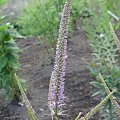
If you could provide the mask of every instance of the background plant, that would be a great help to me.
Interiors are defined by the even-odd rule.
[[[18,22],[17,22],[19,26],[22,26],[22,29],[20,29],[20,33],[23,35],[32,36],[39,36],[39,39],[41,43],[43,43],[49,54],[50,52],[51,54],[51,48],[54,48],[55,51],[56,40],[58,36],[57,34],[59,29],[59,24],[61,16],[61,11],[62,11],[65,0],[44,0],[46,1],[35,0],[34,2],[30,1],[20,17],[18,18]],[[76,0],[76,2],[73,1],[75,0],[72,0],[71,3],[71,15],[70,22],[69,31],[72,32],[73,27],[77,22],[81,13],[81,5],[84,5],[82,4],[81,4],[83,0],[82,1],[78,0]]]
[[[19,48],[17,46],[13,36],[11,33],[12,33],[12,29],[13,29],[11,25],[9,23],[5,24],[2,22],[4,18],[5,17],[1,17],[0,20],[0,25],[1,23],[0,30],[0,90],[1,88],[4,92],[5,97],[11,100],[15,99],[19,100],[20,94],[20,92],[14,76],[15,74],[19,69],[20,64],[19,63],[19,55],[18,57],[19,52]],[[21,83],[23,86],[23,82],[21,79]]]
[[[4,4],[6,0],[0,0],[0,7]]]
[[[93,59],[91,64],[90,66],[90,70],[92,74],[94,79],[91,83],[93,85],[98,88],[98,90],[94,95],[102,94],[101,95],[103,100],[107,95],[103,85],[102,84],[98,75],[100,73],[102,73],[104,79],[110,90],[116,89],[117,91],[113,96],[119,100],[120,94],[119,96],[120,89],[119,91],[120,81],[119,77],[120,73],[119,68],[116,64],[117,64],[117,49],[115,46],[115,42],[110,29],[109,22],[107,21],[113,21],[113,19],[111,19],[111,17],[108,13],[107,1],[93,1],[95,2],[96,6],[92,6],[91,10],[92,12],[92,17],[83,21],[85,28],[86,31],[89,39],[89,43],[92,49],[92,55]],[[113,120],[115,119],[114,112],[114,108],[112,105],[111,101],[108,101],[103,108],[102,111],[106,112],[106,114],[103,114],[105,115],[108,114],[108,116],[104,118],[106,119]],[[102,114],[100,115],[102,116],[104,115]],[[97,2],[97,5],[96,3]]]
[[[115,1],[111,0],[108,2],[106,2],[106,4],[108,11],[112,12],[114,15],[118,17],[118,19],[117,20],[113,19],[114,23],[114,29],[117,30],[119,28],[120,24],[120,11],[119,13],[120,1],[118,0],[113,0]]]
[[[96,0],[98,1],[92,0],[86,0],[89,5],[89,8],[92,12],[93,10],[96,11],[98,14],[96,15],[99,15],[100,10],[101,11],[104,6],[105,6],[106,10],[106,12],[108,12],[110,16],[110,20],[112,21],[114,28],[116,31],[119,27],[120,23],[120,15],[119,11],[120,1],[118,0],[108,0],[110,1],[104,0]],[[103,3],[105,5],[101,6],[99,5],[99,3]]]

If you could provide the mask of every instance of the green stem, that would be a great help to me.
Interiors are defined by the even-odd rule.
[[[116,91],[114,89],[111,93],[110,91],[110,94],[105,98],[95,107],[83,117],[79,120],[89,120],[91,116],[97,112],[107,101],[111,98],[113,93]]]
[[[17,83],[20,90],[22,97],[23,95],[23,100],[24,100],[28,113],[30,120],[38,120],[38,119],[35,114],[33,109],[27,97],[21,84],[16,74],[15,73],[14,77]]]
[[[81,116],[81,112],[80,111],[76,119],[74,120],[79,120]]]
[[[113,94],[111,98],[110,97],[111,102],[115,109],[115,111],[118,117],[120,118],[120,107],[118,103],[117,102],[115,97],[113,97]],[[100,73],[99,72],[99,76],[101,81],[102,82],[107,93],[108,94],[110,94],[110,91],[106,83],[105,82],[105,81]]]

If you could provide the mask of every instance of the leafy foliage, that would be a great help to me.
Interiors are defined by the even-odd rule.
[[[115,48],[115,42],[110,29],[109,22],[114,20],[110,18],[112,17],[108,14],[108,10],[107,1],[94,1],[95,3],[97,2],[97,8],[93,6],[91,9],[92,13],[92,17],[89,19],[85,19],[83,22],[88,35],[89,41],[91,47],[93,52],[92,53],[93,58],[92,62],[90,66],[90,70],[92,74],[94,79],[91,83],[92,85],[98,89],[99,90],[92,95],[95,96],[99,94],[102,96],[102,99],[106,97],[107,95],[107,94],[103,85],[103,83],[101,83],[101,81],[99,77],[99,73],[101,73],[102,74],[105,81],[111,91],[116,88],[117,92],[116,92],[112,95],[119,100],[120,96],[119,91],[120,93],[120,90],[118,89],[120,85],[120,78],[119,80],[120,74],[120,68],[116,66],[117,60],[117,48]],[[106,119],[113,120],[115,119],[114,112],[114,108],[112,105],[111,101],[109,100],[104,106],[102,110],[106,112],[108,116],[104,118]],[[103,115],[102,113],[101,115]]]
[[[110,21],[110,17],[104,4],[102,3],[100,4],[102,7],[101,11],[98,16],[96,12],[97,11],[93,11],[92,13],[93,15],[91,19],[93,20],[87,20],[89,19],[84,20],[84,23],[85,29],[88,34],[89,42],[91,46],[93,51],[92,56],[93,54],[93,59],[94,59],[93,61],[99,64],[100,64],[105,61],[107,61],[109,65],[110,64],[114,64],[116,63],[117,53],[116,55],[117,49],[115,47],[115,43],[113,39],[113,37],[111,33],[108,21]]]
[[[113,66],[109,66],[105,63],[100,66],[99,67],[95,64],[91,64],[91,65],[90,69],[94,79],[94,81],[90,82],[94,87],[98,88],[98,92],[97,90],[93,95],[93,96],[100,95],[98,94],[102,95],[102,99],[106,97],[107,95],[106,91],[103,85],[103,83],[101,83],[101,78],[99,77],[99,73],[101,73],[102,74],[105,81],[110,90],[111,91],[115,89],[116,89],[116,91],[113,95],[113,97],[115,97],[118,101],[119,103],[120,101],[120,88],[119,90],[120,84],[120,68],[115,65]],[[113,116],[115,111],[113,106],[112,105],[111,101],[109,100],[104,106],[102,110],[102,114],[103,112],[107,112],[109,115],[110,116],[107,118],[111,119],[109,117],[112,117],[112,120],[116,117],[114,116]]]
[[[11,99],[16,98],[20,96],[20,92],[19,91],[18,86],[14,77],[14,74],[18,71],[20,63],[19,65],[19,59],[18,61],[19,57],[18,56],[19,50],[18,46],[16,44],[15,39],[14,41],[12,34],[11,36],[12,27],[9,23],[5,24],[2,23],[3,18],[0,18],[1,25],[0,28],[0,89],[3,89],[5,93],[4,93],[7,98]],[[21,82],[23,85],[22,81]]]

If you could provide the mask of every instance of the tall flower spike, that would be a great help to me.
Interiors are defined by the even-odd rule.
[[[67,43],[68,33],[68,29],[70,13],[70,0],[67,0],[64,6],[63,13],[62,11],[60,26],[59,31],[59,35],[56,46],[56,52],[55,56],[54,69],[53,69],[50,81],[49,89],[48,100],[48,105],[51,111],[51,115],[57,119],[61,114],[62,116],[62,107],[64,104],[64,89],[65,77],[64,79],[65,75],[66,64],[67,52]]]
[[[116,34],[115,33],[115,32],[111,23],[112,22],[109,22],[110,28],[112,34],[116,45],[118,50],[119,50],[120,53],[120,42]]]

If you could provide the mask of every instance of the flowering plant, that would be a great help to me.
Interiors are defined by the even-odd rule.
[[[55,117],[55,118],[59,118],[57,117],[63,114],[62,107],[64,104],[64,82],[65,70],[67,54],[67,40],[68,32],[68,28],[70,13],[70,0],[67,0],[67,1],[64,6],[63,12],[61,16],[61,20],[60,24],[59,35],[56,47],[56,51],[54,67],[51,77],[49,88],[48,101],[48,105],[51,111],[51,115]]]

